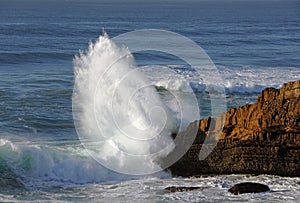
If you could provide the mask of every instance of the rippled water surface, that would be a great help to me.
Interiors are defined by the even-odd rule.
[[[300,36],[300,4],[297,0],[277,1],[229,1],[225,3],[220,1],[159,1],[153,0],[141,3],[136,1],[98,1],[94,0],[82,1],[78,0],[60,1],[39,1],[1,0],[0,5],[0,201],[62,201],[132,202],[133,198],[137,202],[224,202],[228,201],[247,202],[251,199],[255,202],[298,202],[300,198],[299,178],[285,178],[273,176],[262,176],[250,177],[237,175],[210,177],[195,179],[170,178],[168,174],[158,174],[156,178],[129,177],[107,170],[92,159],[82,147],[75,131],[72,110],[72,97],[74,81],[73,58],[81,50],[86,50],[89,41],[96,41],[104,28],[110,37],[138,29],[162,29],[176,32],[193,40],[204,49],[216,65],[223,80],[228,108],[255,102],[256,98],[260,91],[266,87],[279,87],[285,82],[300,79]],[[176,92],[180,98],[187,99],[194,93],[198,99],[201,117],[211,116],[210,99],[201,75],[196,75],[186,62],[167,54],[148,51],[133,54],[141,71],[156,88],[163,102],[172,107],[173,103],[168,91]],[[231,185],[248,179],[270,185],[271,192],[260,194],[231,195],[227,191]],[[168,193],[162,189],[170,185],[181,186],[200,186],[201,189],[184,193]]]

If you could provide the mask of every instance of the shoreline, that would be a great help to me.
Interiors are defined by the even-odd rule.
[[[300,80],[286,83],[279,89],[271,88],[267,88],[262,91],[254,104],[249,104],[236,108],[230,109],[216,118],[206,118],[191,123],[183,134],[188,136],[189,128],[198,128],[197,135],[192,145],[182,158],[167,169],[175,176],[187,177],[209,175],[228,175],[232,174],[275,175],[287,177],[300,177]],[[209,144],[204,144],[205,138],[215,138],[217,133],[220,136],[217,144],[206,159],[200,161],[198,157],[199,153],[203,146],[209,148]],[[218,128],[223,121],[224,125],[221,131]],[[171,152],[166,158],[173,155]],[[173,153],[177,150],[175,146]]]

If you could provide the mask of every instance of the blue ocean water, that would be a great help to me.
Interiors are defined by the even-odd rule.
[[[131,187],[138,187],[136,182],[120,182],[103,185],[107,181],[119,181],[122,177],[114,178],[114,173],[98,171],[103,169],[86,156],[84,150],[80,149],[80,143],[74,126],[72,110],[72,97],[74,81],[73,58],[81,50],[86,50],[90,41],[96,41],[104,28],[110,37],[140,29],[161,29],[176,32],[193,40],[205,50],[217,67],[223,79],[228,107],[233,107],[253,102],[261,90],[266,87],[280,87],[284,82],[300,79],[300,2],[296,0],[265,0],[261,1],[249,0],[241,1],[237,0],[223,1],[215,0],[193,1],[151,0],[143,3],[132,0],[127,1],[67,0],[42,1],[0,0],[0,174],[0,201],[44,200],[77,201],[107,200],[122,201],[122,193],[132,194]],[[151,67],[171,68],[176,69],[178,74],[183,77],[189,74],[185,63],[177,58],[168,54],[152,52],[134,53],[137,65],[149,68],[148,74],[154,85],[159,89],[175,90],[185,96],[185,85],[160,72],[151,71]],[[183,197],[162,194],[157,188],[161,180],[142,180],[138,198],[150,198],[149,202],[158,201],[173,202],[178,198],[182,201],[198,201],[199,197],[194,193],[190,193]],[[287,199],[296,202],[300,194],[294,192],[300,189],[295,183],[298,179],[287,179],[280,185],[281,178],[264,176],[257,181],[274,181],[274,187],[279,193],[269,194],[267,200],[282,201]],[[219,179],[203,180],[210,188],[202,194],[219,194],[216,201],[221,198],[233,178],[225,176]],[[210,115],[209,104],[205,90],[200,88],[194,90],[199,98],[207,101],[198,106],[203,109],[203,117]],[[264,196],[246,196],[258,201],[266,200]],[[192,77],[189,84],[197,83],[198,78]],[[287,191],[283,191],[288,184],[293,186]],[[226,196],[224,200],[228,201],[234,197]],[[104,195],[98,196],[97,187]],[[114,191],[112,196],[104,191]],[[175,183],[183,184],[179,178]],[[243,201],[245,197],[234,200]],[[167,183],[174,181],[168,178]],[[81,166],[88,165],[89,169]],[[248,178],[241,176],[242,180]]]

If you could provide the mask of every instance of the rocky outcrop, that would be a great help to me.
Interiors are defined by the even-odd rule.
[[[198,126],[198,131],[197,136],[193,144],[184,156],[169,168],[173,175],[186,176],[193,176],[207,174],[228,174],[235,173],[258,174],[271,174],[287,176],[300,176],[300,81],[285,83],[280,89],[268,88],[262,91],[254,104],[247,104],[241,107],[229,109],[228,112],[223,114],[217,118],[209,118],[196,121],[188,126]],[[203,160],[199,161],[199,153],[202,148],[209,148],[209,143],[204,145],[204,140],[209,136],[216,140],[217,134],[219,137],[218,144],[214,148],[212,152]]]
[[[235,185],[228,190],[230,192],[236,195],[247,193],[258,193],[270,191],[270,188],[266,185],[258,183],[246,182],[242,183],[240,183]]]

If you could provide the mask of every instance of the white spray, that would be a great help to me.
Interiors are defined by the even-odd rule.
[[[91,155],[103,165],[117,172],[134,175],[143,175],[155,172],[162,170],[155,161],[160,157],[165,156],[171,151],[174,146],[173,140],[170,135],[175,125],[172,115],[168,109],[162,102],[159,95],[151,84],[139,71],[132,55],[128,49],[123,47],[118,47],[104,33],[95,44],[91,43],[86,53],[81,53],[74,59],[75,73],[75,85],[73,97],[73,108],[76,128],[82,142]]]

